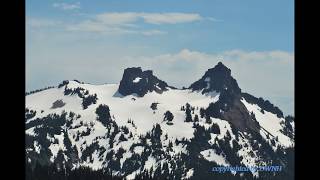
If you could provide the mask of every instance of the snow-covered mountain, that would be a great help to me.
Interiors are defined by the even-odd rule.
[[[178,89],[171,86],[154,76],[151,70],[143,71],[139,68],[128,68],[124,70],[123,77],[119,84],[111,84],[95,85],[73,81],[64,81],[56,87],[49,88],[26,95],[25,127],[26,139],[26,162],[32,166],[36,163],[45,164],[55,164],[59,169],[67,167],[73,169],[86,166],[95,170],[105,169],[113,175],[129,179],[139,179],[146,177],[176,179],[206,179],[212,177],[226,177],[238,179],[248,179],[275,176],[279,178],[292,177],[293,170],[294,134],[294,118],[290,116],[285,117],[280,109],[268,101],[243,92],[239,87],[237,82],[231,75],[231,70],[219,62],[215,67],[210,69],[198,80],[185,89]],[[245,173],[233,172],[221,174],[212,172],[211,169],[216,166],[262,166],[264,165],[281,165],[284,169],[282,173],[258,172]]]

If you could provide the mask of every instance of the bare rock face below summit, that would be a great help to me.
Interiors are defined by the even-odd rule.
[[[238,85],[237,81],[231,76],[231,70],[224,65],[223,63],[219,62],[216,66],[212,68],[207,70],[203,76],[197,81],[192,84],[189,88],[193,91],[201,91],[203,94],[214,91],[220,93],[220,96],[218,101],[214,103],[210,103],[206,111],[206,115],[214,118],[218,118],[226,120],[230,122],[236,128],[241,131],[252,130],[258,132],[259,130],[259,124],[250,114],[241,101],[241,90]]]

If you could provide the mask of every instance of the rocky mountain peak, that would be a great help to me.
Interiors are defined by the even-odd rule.
[[[204,93],[214,91],[219,92],[228,91],[233,94],[240,94],[241,90],[238,85],[236,80],[231,76],[231,70],[227,67],[221,62],[219,62],[216,66],[212,68],[207,70],[203,76],[197,81],[192,84],[189,88],[193,90],[194,91],[202,91],[202,93]]]
[[[126,95],[135,94],[141,97],[142,97],[148,92],[152,92],[154,91],[158,93],[162,93],[164,91],[168,90],[169,87],[173,89],[166,82],[159,79],[155,76],[154,77],[153,72],[152,70],[148,70],[144,71],[139,67],[133,67],[129,68],[125,68],[123,76],[119,86],[118,92],[123,95],[126,96]]]

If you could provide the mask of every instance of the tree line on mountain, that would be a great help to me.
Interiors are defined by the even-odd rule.
[[[98,100],[96,92],[95,94],[89,94],[89,91],[84,89],[85,88],[79,87],[73,89],[69,88],[68,89],[66,85],[64,91],[64,95],[72,95],[77,94],[79,98],[83,99],[82,100],[82,103],[83,109],[87,109],[89,105],[96,104],[97,100]],[[64,85],[68,84],[67,81],[65,81],[60,85],[57,87],[62,87]]]
[[[49,86],[47,87],[35,90],[28,92],[25,93],[25,96],[39,92],[49,89],[54,88],[54,86]]]
[[[264,110],[272,113],[277,115],[278,118],[282,118],[284,117],[283,113],[278,107],[273,105],[271,102],[260,97],[261,98],[257,98],[247,93],[243,93],[241,94],[245,99],[245,100],[249,102],[249,103],[256,104],[260,107],[262,108],[261,112],[264,113]]]
[[[161,140],[166,135],[159,124],[154,125],[152,129],[144,135],[140,135],[140,142],[129,148],[133,155],[125,160],[122,167],[120,161],[126,151],[125,149],[121,148],[117,151],[110,150],[105,157],[101,155],[107,150],[96,142],[86,147],[82,151],[82,157],[75,156],[70,158],[72,154],[77,154],[75,146],[72,146],[70,140],[67,135],[67,130],[72,125],[67,125],[70,120],[77,117],[74,113],[69,113],[64,112],[60,115],[49,115],[43,118],[38,118],[25,125],[31,128],[44,123],[44,126],[40,128],[35,128],[35,132],[38,136],[37,139],[41,145],[40,154],[30,153],[28,155],[33,161],[32,166],[28,167],[26,177],[30,179],[90,179],[116,179],[121,177],[112,175],[110,170],[117,171],[124,174],[123,176],[129,175],[144,166],[150,156],[154,157],[157,163],[164,159],[166,162],[148,170],[143,170],[137,175],[136,179],[181,179],[189,169],[194,169],[194,176],[190,179],[254,179],[250,173],[245,173],[242,178],[237,174],[226,173],[222,174],[211,172],[211,168],[218,165],[216,163],[205,160],[200,154],[201,150],[214,149],[220,155],[226,156],[226,160],[232,165],[241,165],[242,157],[239,157],[237,153],[241,146],[236,140],[232,139],[229,130],[223,139],[215,139],[215,144],[210,144],[211,134],[221,134],[219,124],[212,123],[210,118],[206,115],[205,111],[200,109],[200,116],[205,117],[206,122],[210,124],[209,129],[198,124],[199,118],[196,113],[192,119],[195,108],[188,104],[183,108],[186,114],[186,122],[188,116],[188,122],[194,122],[194,137],[189,140],[185,138],[175,141],[176,145],[181,144],[187,149],[187,153],[180,153],[176,155],[170,155],[173,145],[171,141],[166,147]],[[97,118],[108,130],[104,138],[108,139],[109,148],[114,148],[115,136],[119,137],[119,141],[126,141],[130,133],[129,128],[118,126],[116,122],[112,120],[109,107],[101,103],[96,110]],[[294,152],[290,151],[283,155],[280,150],[274,153],[271,147],[258,135],[252,135],[249,143],[255,148],[261,152],[260,156],[267,160],[282,159],[274,162],[283,162],[291,167],[294,162],[291,157]],[[64,135],[64,143],[66,147],[66,151],[59,151],[56,159],[52,165],[48,159],[53,155],[50,151],[45,151],[51,143],[47,138],[47,133],[51,137],[62,132]],[[103,157],[106,159],[101,159],[106,167],[102,170],[93,170],[89,168],[81,167],[71,171],[72,162],[85,161],[93,162],[92,154],[97,150],[99,154],[99,158]],[[28,148],[34,148],[33,145],[35,138],[31,136],[26,136]],[[175,118],[169,110],[164,115],[164,120],[170,122]],[[138,146],[143,146],[143,152],[140,154],[135,153],[134,148]],[[286,179],[288,173],[293,172],[288,170],[284,173],[273,178],[280,177]],[[238,132],[231,127],[233,134],[237,137]],[[263,177],[269,178],[270,174],[265,173]],[[87,127],[88,131],[85,135],[89,135],[91,129]],[[45,163],[39,163],[41,159],[45,159]],[[129,118],[128,123],[135,124]],[[69,159],[69,161],[64,158],[65,153]],[[234,145],[230,148],[230,142]],[[29,114],[31,110],[26,110]],[[288,122],[292,122],[289,118]]]
[[[60,88],[70,83],[69,82],[68,80],[64,80],[63,82],[58,85],[58,88]]]
[[[181,106],[181,108],[180,110],[185,112],[185,122],[195,122],[193,123],[199,122],[199,115],[201,118],[205,118],[205,122],[209,124],[213,123],[212,122],[210,115],[207,109],[205,109],[202,107],[196,107],[192,106],[188,103],[187,102],[185,106]],[[199,110],[199,114],[200,115],[196,114],[195,111],[195,110]],[[194,114],[194,118],[193,119],[192,114]]]
[[[36,111],[31,109],[30,111],[28,108],[25,108],[25,119],[26,121],[33,118],[34,116],[35,118],[36,112]]]
[[[291,123],[295,122],[294,121],[294,117],[292,116],[286,116],[284,122],[282,123],[283,127],[284,128],[280,130],[283,134],[293,139],[294,137],[294,128],[293,128]]]
[[[30,164],[26,162],[25,171],[25,179],[28,180],[106,180],[110,179],[115,180],[122,179],[121,177],[115,176],[109,171],[101,169],[99,170],[92,170],[91,168],[82,166],[78,168],[76,168],[72,170],[68,167],[59,169],[55,164],[43,165],[36,163],[34,168],[32,168]]]
[[[245,173],[241,178],[238,174],[224,173],[222,174],[211,172],[212,167],[217,166],[214,162],[210,162],[199,156],[200,152],[207,149],[215,149],[218,154],[224,154],[229,162],[233,165],[239,165],[241,160],[237,153],[241,146],[234,140],[232,140],[229,130],[223,140],[217,140],[215,144],[209,144],[208,142],[211,138],[210,133],[219,133],[218,126],[213,123],[211,127],[207,129],[195,123],[195,128],[194,137],[190,140],[184,139],[177,143],[185,144],[187,149],[187,154],[182,153],[171,156],[169,152],[172,147],[172,142],[164,150],[161,140],[163,133],[161,126],[157,124],[144,136],[140,137],[141,143],[136,145],[144,147],[143,152],[139,154],[134,153],[134,147],[129,148],[133,154],[130,158],[126,159],[121,168],[120,161],[126,151],[122,147],[116,152],[112,150],[108,152],[105,158],[109,164],[102,170],[98,170],[94,171],[89,168],[81,167],[74,170],[69,170],[71,168],[63,157],[63,153],[68,153],[59,151],[58,156],[54,163],[40,166],[36,164],[33,168],[29,167],[26,174],[27,179],[49,179],[86,179],[90,178],[101,179],[117,179],[121,176],[112,176],[111,170],[121,172],[120,174],[124,173],[122,177],[129,175],[144,166],[150,156],[155,157],[157,162],[165,159],[165,162],[149,170],[143,170],[137,174],[136,179],[180,179],[184,176],[188,170],[193,169],[194,173],[192,179],[211,179],[215,178],[220,179],[254,179],[250,173]],[[101,156],[106,150],[99,146],[97,142],[90,145],[83,151],[81,159],[85,161],[93,162],[92,155],[96,149]],[[116,126],[111,120],[112,130],[107,134],[111,141],[109,146],[113,145],[114,138],[120,131],[126,134],[124,128]],[[72,149],[71,144],[66,137],[65,144],[67,149]],[[272,175],[265,173],[265,178]],[[232,142],[233,148],[230,147],[230,141]],[[285,178],[285,173],[280,177]],[[288,163],[293,161],[286,160]],[[258,137],[260,143],[261,141]]]

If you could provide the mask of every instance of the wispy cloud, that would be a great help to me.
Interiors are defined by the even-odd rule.
[[[165,62],[165,64],[176,63],[186,63],[193,64],[192,68],[193,67],[198,66],[205,67],[209,67],[213,64],[219,62],[217,61],[222,61],[228,64],[235,64],[244,63],[257,65],[258,64],[273,64],[292,65],[294,62],[294,54],[286,51],[275,50],[273,51],[256,51],[232,50],[226,51],[218,53],[206,53],[197,51],[193,51],[188,49],[183,49],[177,53],[171,54],[164,54],[156,56],[150,57],[125,57],[129,60],[133,60],[135,59],[139,61],[148,62],[152,64],[161,64],[161,62]]]
[[[27,27],[32,28],[41,28],[56,27],[57,25],[61,25],[62,23],[62,22],[54,20],[42,18],[38,18],[26,17],[26,23]]]
[[[124,34],[122,33],[130,34],[128,33],[147,35],[160,35],[168,33],[157,29],[147,29],[149,30],[138,29],[136,28],[140,27],[139,22],[147,24],[157,25],[185,23],[189,23],[199,21],[204,19],[201,15],[194,13],[162,13],[126,12],[109,12],[96,15],[89,19],[84,20],[76,24],[72,24],[67,26],[67,30],[74,31],[92,32],[109,33],[113,33]]]
[[[170,25],[182,23],[190,23],[205,20],[212,21],[216,20],[213,18],[203,17],[199,14],[195,13],[180,13],[176,12],[172,13],[155,13],[133,12],[107,12],[109,13],[104,13],[82,17],[78,22],[68,23],[70,22],[60,22],[59,27],[65,30],[69,31],[86,32],[106,34],[116,35],[117,34],[132,34],[148,36],[160,35],[164,35],[168,33],[167,31],[161,30],[157,26],[164,25]],[[52,20],[45,19],[29,18],[29,27],[45,27],[58,25],[58,23]],[[66,10],[81,8],[79,3],[73,4],[59,3],[55,3],[54,7],[60,8]],[[143,24],[150,24],[155,27],[147,28]]]
[[[140,60],[144,62],[149,62],[153,64],[161,64],[161,62],[172,63],[178,62],[181,63],[189,63],[193,64],[197,66],[209,67],[213,64],[219,62],[217,61],[222,61],[228,64],[246,63],[250,64],[258,64],[256,63],[264,64],[293,65],[294,61],[294,54],[286,51],[275,50],[271,51],[252,51],[236,50],[238,49],[226,51],[218,53],[206,53],[197,51],[193,51],[188,49],[183,49],[177,53],[171,54],[164,54],[156,56],[150,57],[127,57],[128,59],[132,59]]]
[[[144,21],[145,23],[154,24],[171,24],[184,23],[188,23],[196,21],[203,19],[199,14],[193,13],[148,13],[126,12],[121,12],[123,13],[116,12],[112,12],[110,13],[106,13],[100,14],[96,16],[96,20],[102,22],[106,24],[123,24],[132,23],[137,21],[140,19]]]
[[[137,14],[142,18],[143,18],[146,23],[155,24],[171,24],[184,23],[188,23],[202,20],[204,18],[198,14],[194,13],[140,13],[142,14]]]
[[[213,22],[223,22],[223,20],[214,18],[212,17],[207,17],[204,19],[206,19]]]
[[[158,35],[167,34],[167,32],[158,30],[149,30],[147,31],[142,31],[142,34],[148,36],[154,35]]]
[[[154,29],[149,30],[137,29],[136,26],[128,24],[119,26],[116,26],[112,25],[112,26],[104,24],[91,21],[86,21],[79,24],[67,25],[65,30],[72,31],[87,32],[91,32],[105,34],[117,35],[122,34],[137,34],[149,36],[154,35],[162,35],[167,33],[167,32]]]
[[[80,2],[77,2],[72,4],[70,3],[55,3],[52,5],[55,9],[56,8],[64,10],[74,10],[82,8],[80,6]]]

